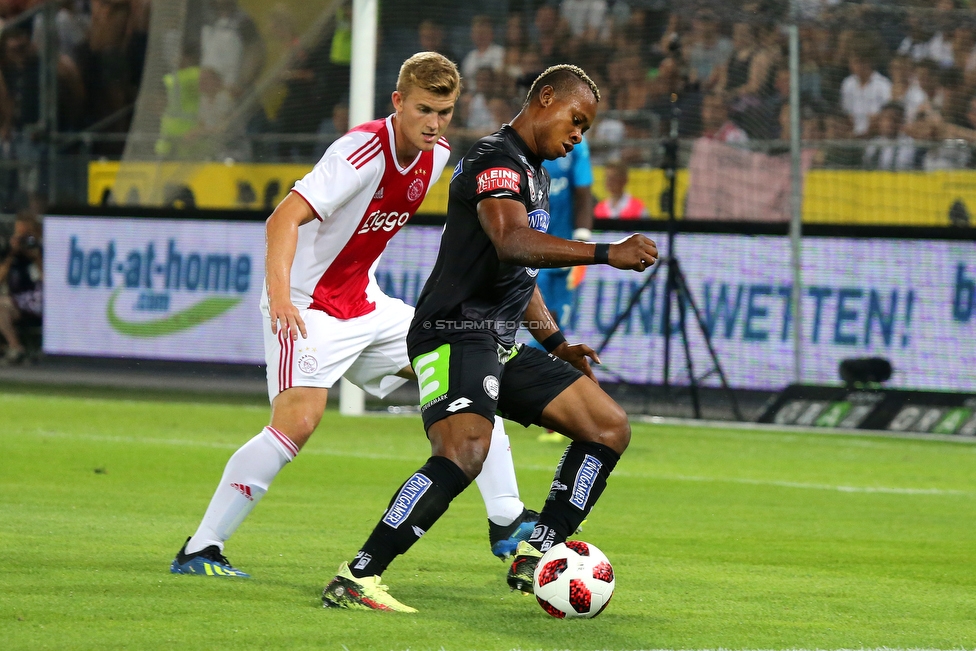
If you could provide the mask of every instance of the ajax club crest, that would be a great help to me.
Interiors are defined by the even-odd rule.
[[[420,178],[415,178],[410,184],[407,190],[407,199],[412,202],[419,200],[423,196],[424,190],[424,181]]]

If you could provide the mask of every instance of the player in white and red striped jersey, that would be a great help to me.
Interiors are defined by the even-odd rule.
[[[263,495],[278,472],[293,459],[317,427],[325,409],[329,390],[341,376],[381,398],[413,376],[404,342],[414,308],[381,292],[373,272],[388,242],[414,214],[448,162],[450,147],[442,135],[450,123],[461,82],[455,65],[436,53],[420,53],[404,62],[393,98],[394,115],[358,126],[335,142],[311,171],[293,189],[267,221],[267,279],[260,307],[270,323],[264,330],[269,396],[272,403],[271,424],[232,455],[199,529],[178,554],[171,567],[172,572],[243,576],[222,555],[224,543]],[[531,533],[535,515],[520,502],[507,436],[498,420],[485,473],[478,479],[491,523],[519,535]]]

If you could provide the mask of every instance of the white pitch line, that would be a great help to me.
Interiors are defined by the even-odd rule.
[[[661,475],[650,473],[636,473],[616,469],[613,476],[664,481],[712,483],[727,483],[849,493],[907,495],[962,496],[976,494],[972,491],[965,491],[950,489],[871,486],[864,487],[743,478],[675,475]],[[210,442],[182,439],[75,434],[45,430],[36,430],[35,435],[43,437],[121,444],[166,445],[171,446],[237,450],[241,444]],[[326,449],[307,448],[302,450],[303,455],[323,456],[377,460],[402,461],[410,459],[402,455],[342,451]],[[530,471],[551,472],[553,467],[522,464],[519,469]],[[416,460],[422,460],[423,455],[417,455]]]

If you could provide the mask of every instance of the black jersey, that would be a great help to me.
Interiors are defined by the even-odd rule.
[[[451,180],[447,219],[434,268],[421,293],[408,336],[408,346],[434,337],[443,338],[461,332],[479,331],[490,332],[499,344],[507,348],[515,344],[516,333],[535,288],[538,269],[502,263],[491,241],[479,222],[476,206],[485,198],[500,198],[523,202],[532,228],[546,233],[549,223],[549,177],[542,165],[542,159],[534,155],[512,126],[505,125],[497,132],[478,141],[458,164]]]

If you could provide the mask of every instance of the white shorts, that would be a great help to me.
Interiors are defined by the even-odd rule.
[[[269,311],[262,305],[264,316],[264,336],[269,398],[273,401],[277,394],[293,386],[331,388],[342,376],[373,395],[382,398],[407,381],[394,375],[409,364],[406,343],[406,335],[414,312],[413,308],[397,299],[383,296],[376,303],[376,309],[367,315],[346,320],[337,319],[319,310],[299,310],[309,338],[294,341],[280,329],[277,335],[271,332]]]

